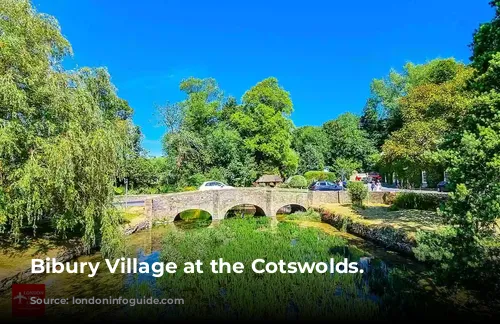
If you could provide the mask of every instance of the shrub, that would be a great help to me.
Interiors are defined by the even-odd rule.
[[[288,182],[284,182],[277,185],[279,188],[291,188],[290,184]]]
[[[123,195],[125,191],[126,190],[122,187],[114,187],[114,194],[117,195]]]
[[[332,181],[332,182],[336,180],[336,176],[333,172],[317,171],[309,171],[304,174],[304,176],[309,184],[315,181],[319,181],[323,180]]]
[[[199,188],[192,186],[186,186],[188,187],[184,187],[180,190],[183,191],[195,191]]]
[[[303,176],[299,175],[295,175],[290,178],[288,182],[289,187],[294,188],[303,188],[307,187],[308,184],[306,178]]]
[[[396,208],[405,209],[430,210],[435,210],[440,207],[441,203],[442,203],[446,200],[447,196],[425,193],[403,192],[399,192],[396,196],[392,205]]]
[[[367,198],[368,193],[368,189],[364,183],[359,181],[350,181],[347,186],[349,195],[353,204],[353,205],[362,206],[363,204],[363,200]]]
[[[207,181],[207,179],[203,174],[199,173],[195,173],[188,178],[187,182],[188,186],[192,186],[199,187],[203,182]]]

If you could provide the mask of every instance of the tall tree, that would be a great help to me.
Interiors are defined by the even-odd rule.
[[[271,77],[258,83],[244,94],[242,100],[242,108],[231,116],[231,121],[241,136],[245,146],[254,158],[260,173],[271,172],[278,172],[285,176],[295,173],[298,165],[298,157],[291,147],[292,134],[293,124],[289,117],[293,109],[292,103],[289,93],[280,86],[277,79]]]
[[[298,173],[304,173],[313,170],[322,170],[325,166],[325,157],[329,148],[329,143],[328,138],[322,127],[310,126],[298,127],[293,132],[292,147],[299,155],[299,164]]]
[[[447,133],[458,126],[460,118],[466,114],[471,102],[471,94],[465,90],[474,70],[458,62],[453,59],[436,59],[425,64],[419,65],[408,64],[406,68],[411,84],[406,94],[398,100],[402,119],[402,127],[389,135],[382,148],[384,154],[382,155],[385,166],[397,174],[399,178],[403,178],[415,185],[421,184],[421,171],[427,171],[430,176],[428,180],[434,184],[442,180],[444,170],[446,166],[442,159],[437,159],[433,154],[442,144]]]
[[[99,244],[105,255],[113,254],[119,247],[119,218],[112,207],[113,182],[118,172],[122,153],[131,143],[130,131],[132,127],[129,119],[131,111],[126,102],[118,97],[106,70],[85,68],[73,73],[65,72],[61,64],[63,57],[71,52],[70,44],[61,34],[57,21],[52,17],[36,12],[28,0],[0,0],[0,29],[3,33],[0,48],[0,197],[0,226],[15,238],[20,238],[22,228],[29,226],[36,230],[39,223],[49,218],[55,232],[63,235],[71,231],[81,234],[87,251]]]
[[[330,145],[327,155],[326,161],[329,166],[333,166],[338,158],[344,158],[359,162],[366,167],[368,163],[368,157],[376,152],[375,146],[372,140],[368,138],[368,134],[364,130],[360,128],[360,118],[352,113],[344,113],[334,120],[330,120],[323,125],[323,128],[328,137]]]
[[[448,226],[437,233],[424,233],[417,237],[418,247],[415,252],[418,258],[433,262],[443,278],[469,283],[476,288],[500,289],[500,283],[497,275],[499,266],[498,253],[494,248],[495,234],[500,216],[500,162],[499,157],[500,145],[500,50],[498,43],[500,10],[498,1],[493,1],[497,14],[491,23],[481,25],[474,35],[472,65],[477,69],[476,74],[470,85],[476,96],[471,100],[467,113],[463,114],[443,145],[444,156],[449,163],[449,179],[455,189],[441,213]]]

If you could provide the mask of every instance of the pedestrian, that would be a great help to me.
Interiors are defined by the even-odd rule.
[[[375,184],[373,180],[371,182],[371,191],[374,191],[375,187]]]

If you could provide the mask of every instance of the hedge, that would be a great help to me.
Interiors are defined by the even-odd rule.
[[[397,208],[404,209],[430,210],[435,210],[440,207],[440,205],[446,201],[447,197],[446,195],[435,194],[427,193],[399,192],[394,199],[393,205]]]
[[[307,181],[305,177],[300,175],[295,175],[291,177],[288,182],[288,186],[291,188],[306,188],[308,184]]]
[[[315,181],[319,181],[324,180],[333,182],[336,181],[336,176],[333,172],[317,171],[309,171],[304,174],[304,176],[309,184]]]

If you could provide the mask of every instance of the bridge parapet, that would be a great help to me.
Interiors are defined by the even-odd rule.
[[[148,213],[152,218],[152,220],[160,220],[168,222],[173,222],[176,216],[181,212],[192,209],[198,209],[206,211],[211,215],[213,220],[218,220],[223,219],[229,210],[234,207],[241,205],[253,205],[263,210],[265,215],[271,217],[275,216],[279,209],[288,205],[297,205],[307,209],[313,206],[319,206],[323,204],[343,204],[350,203],[350,198],[346,191],[313,191],[294,189],[270,188],[236,188],[230,189],[204,191],[196,191],[166,194],[162,194],[150,196],[149,203],[145,203],[148,209]],[[390,192],[370,192],[367,201],[375,203],[383,203],[385,194]]]
[[[231,189],[204,191],[197,191],[178,193],[155,195],[152,198],[151,209],[151,216],[156,220],[160,220],[172,222],[178,214],[184,211],[192,209],[198,209],[203,210],[211,214],[213,220],[219,220],[224,218],[226,214],[230,209],[239,205],[253,205],[262,209],[266,216],[274,217],[278,210],[283,207],[289,205],[298,205],[306,208],[324,203],[345,203],[347,196],[345,192],[316,192],[305,190],[273,188],[235,188]]]

